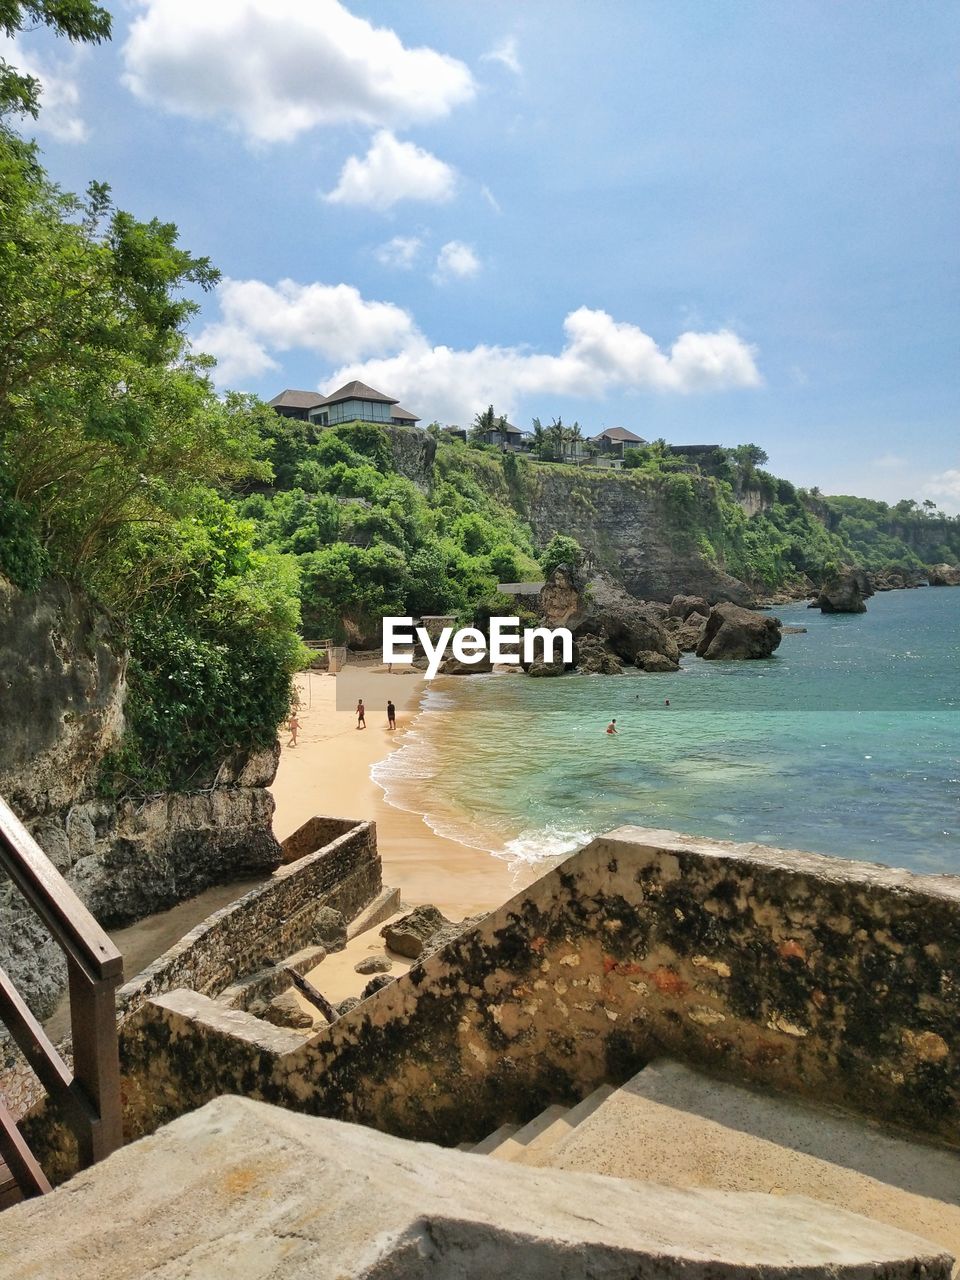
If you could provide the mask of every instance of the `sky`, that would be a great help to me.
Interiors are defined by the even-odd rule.
[[[35,127],[51,175],[67,189],[82,190],[91,178],[108,180],[120,207],[177,223],[185,246],[212,259],[224,276],[192,325],[194,344],[218,357],[218,385],[270,396],[287,387],[328,391],[358,376],[428,421],[466,425],[490,402],[520,427],[561,416],[591,435],[616,424],[676,443],[760,443],[774,471],[800,484],[894,501],[908,495],[960,513],[960,381],[957,361],[960,9],[952,0],[523,0],[460,0],[106,0],[115,18],[111,45],[78,49],[37,32],[0,44],[0,55],[39,76],[46,103]]]

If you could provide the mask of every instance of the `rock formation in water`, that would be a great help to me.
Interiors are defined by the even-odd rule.
[[[951,566],[944,563],[933,566],[929,571],[928,580],[930,586],[960,586],[960,566]]]
[[[780,621],[771,615],[749,611],[730,604],[721,604],[713,608],[703,630],[703,635],[697,651],[698,656],[709,660],[760,659],[769,657],[781,643]]]
[[[861,569],[851,568],[838,573],[824,583],[818,595],[807,607],[820,609],[825,613],[859,613],[866,612],[865,600],[875,593],[867,573]]]
[[[663,622],[664,606],[635,599],[606,574],[597,573],[588,578],[568,566],[558,566],[542,588],[539,600],[539,612],[545,626],[570,628],[579,652],[585,651],[594,669],[598,669],[598,646],[622,663],[637,664],[640,654],[654,667],[654,655],[660,660],[655,669],[677,670],[680,650]]]

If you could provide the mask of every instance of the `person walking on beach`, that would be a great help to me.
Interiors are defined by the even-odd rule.
[[[613,718],[606,728],[606,733],[609,735],[617,735],[619,732],[616,726],[616,718]]]
[[[396,730],[396,709],[391,699],[389,700],[387,706],[388,730]]]
[[[299,722],[296,711],[291,711],[288,723],[288,727],[290,735],[290,739],[286,745],[289,747],[297,747],[297,737],[299,726]]]
[[[361,697],[358,701],[356,710],[357,720],[357,729],[365,729],[365,706]]]

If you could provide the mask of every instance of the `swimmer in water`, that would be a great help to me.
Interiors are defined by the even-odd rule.
[[[606,733],[609,735],[615,735],[619,732],[616,726],[616,720],[617,719],[613,718],[606,728]]]

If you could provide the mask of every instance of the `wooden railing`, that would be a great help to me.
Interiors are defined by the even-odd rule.
[[[116,947],[0,796],[0,867],[17,887],[65,954],[68,972],[74,1069],[70,1070],[1,968],[0,973],[0,1018],[76,1134],[82,1167],[105,1157],[121,1145],[122,1137],[115,989],[123,977],[122,957]],[[40,1194],[51,1188],[20,1134],[15,1121],[0,1100],[0,1155],[24,1196]]]

